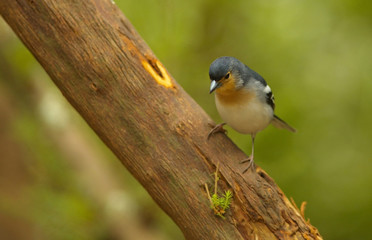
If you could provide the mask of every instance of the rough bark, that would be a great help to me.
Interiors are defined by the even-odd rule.
[[[254,172],[242,174],[243,167],[237,162],[247,157],[224,134],[217,134],[207,142],[206,136],[210,130],[208,123],[213,122],[206,114],[184,91],[174,80],[113,2],[106,0],[71,0],[67,1],[49,0],[1,0],[0,5],[0,12],[2,16],[45,69],[62,93],[124,165],[147,190],[164,211],[173,219],[183,232],[186,239],[321,239],[319,233],[310,223],[306,222],[299,212],[288,200],[272,179],[260,167]],[[220,189],[231,189],[234,195],[233,201],[225,220],[214,215],[210,208],[208,198],[204,188],[205,183],[212,185],[213,181],[210,174],[215,171],[216,163],[220,163]]]
[[[32,240],[37,239],[53,239],[53,235],[49,235],[44,231],[49,227],[41,228],[35,220],[40,217],[36,216],[41,203],[29,191],[41,182],[32,172],[38,172],[40,159],[34,159],[33,153],[26,150],[38,146],[41,142],[37,142],[32,146],[27,144],[27,140],[13,139],[14,123],[23,115],[31,116],[27,121],[36,127],[40,139],[50,137],[47,141],[51,146],[53,150],[71,170],[64,178],[72,177],[77,180],[76,185],[81,186],[93,205],[97,206],[96,215],[103,217],[102,222],[105,222],[106,234],[114,239],[135,239],[158,240],[165,239],[162,233],[147,226],[154,220],[154,213],[142,212],[136,211],[138,205],[126,189],[126,185],[108,165],[101,148],[97,148],[94,139],[88,139],[85,129],[81,129],[76,122],[60,120],[51,124],[40,115],[40,107],[45,96],[53,92],[48,89],[46,82],[38,82],[34,85],[37,80],[31,76],[25,76],[13,68],[0,49],[0,157],[0,203],[7,199],[14,204],[6,207],[15,207],[17,211],[4,212],[4,203],[0,204],[0,230],[2,239]],[[112,199],[121,199],[124,203],[125,208],[113,210]],[[12,42],[11,37],[8,41],[0,41],[0,45]],[[70,119],[70,111],[63,113]],[[37,210],[31,210],[29,206],[37,206]],[[81,226],[76,226],[76,230],[82,230]],[[49,183],[42,182],[45,188]],[[151,222],[143,218],[152,218]],[[47,170],[48,176],[53,173]],[[33,165],[32,171],[29,165]],[[5,32],[0,30],[0,34]]]

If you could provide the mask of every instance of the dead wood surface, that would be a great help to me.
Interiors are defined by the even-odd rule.
[[[293,206],[275,183],[262,169],[258,168],[256,173],[241,174],[244,167],[237,162],[247,157],[224,135],[219,133],[208,141],[206,137],[210,129],[208,123],[212,121],[206,114],[184,91],[174,80],[158,60],[115,4],[109,0],[70,0],[66,1],[54,0],[1,0],[0,5],[0,14],[10,26],[40,63],[63,94],[104,142],[116,155],[124,165],[146,189],[163,210],[173,219],[183,232],[186,239],[321,239],[317,229],[306,222],[297,209]],[[213,183],[212,175],[219,161],[220,177],[219,188],[223,190],[231,189],[233,193],[233,201],[225,220],[213,215],[204,186],[207,182],[211,187]]]

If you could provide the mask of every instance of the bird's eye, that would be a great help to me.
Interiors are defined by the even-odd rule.
[[[225,75],[225,79],[228,79],[230,77],[230,73],[227,73],[226,77]]]

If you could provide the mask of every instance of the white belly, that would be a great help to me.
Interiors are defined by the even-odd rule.
[[[252,100],[247,103],[242,104],[238,105],[237,104],[233,105],[222,105],[217,96],[215,98],[216,102],[216,106],[219,113],[224,122],[225,122],[235,130],[241,133],[246,134],[254,134],[262,130],[268,126],[273,118],[273,111],[271,107],[267,104],[262,103],[256,100]]]

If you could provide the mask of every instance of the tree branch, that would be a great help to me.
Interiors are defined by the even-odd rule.
[[[269,176],[259,167],[255,173],[242,174],[243,167],[237,163],[246,157],[225,135],[219,133],[207,142],[206,138],[210,129],[207,123],[212,121],[206,114],[184,91],[174,80],[113,2],[106,0],[70,0],[66,1],[50,0],[1,0],[0,5],[1,15],[37,59],[67,99],[135,177],[147,190],[153,198],[181,229],[187,239],[321,239],[317,230],[306,221]],[[213,180],[209,175],[215,171],[216,163],[220,163],[219,189],[231,189],[233,193],[232,205],[225,220],[214,216],[210,208],[207,194],[204,187],[205,183],[213,184]]]

